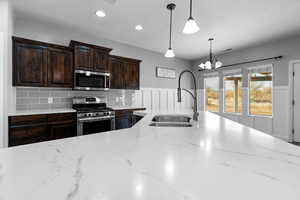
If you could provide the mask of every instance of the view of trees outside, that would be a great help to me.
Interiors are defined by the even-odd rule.
[[[250,75],[250,101],[249,110],[251,115],[262,115],[271,116],[272,114],[272,74],[271,72],[267,72],[265,73],[254,73]]]
[[[242,101],[243,97],[242,84],[242,75],[234,75],[230,76],[224,77],[224,110],[225,112],[234,113],[241,113],[242,111]]]
[[[208,111],[215,112],[219,112],[219,78],[217,77],[212,77],[210,78],[205,78],[205,82],[204,80],[205,85],[206,109]]]

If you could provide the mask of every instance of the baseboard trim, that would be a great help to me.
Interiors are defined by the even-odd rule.
[[[300,142],[300,139],[298,138],[294,138],[294,141],[292,142]]]
[[[292,142],[288,140],[290,139],[285,137],[284,137],[280,135],[274,134],[273,136],[279,139],[283,140],[287,142]]]

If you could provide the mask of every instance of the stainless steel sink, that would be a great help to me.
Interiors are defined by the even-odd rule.
[[[156,115],[158,116],[154,116],[151,123],[150,122],[150,126],[159,127],[192,127],[192,124],[190,123],[191,119],[191,117],[184,115]]]
[[[176,122],[185,123],[189,123],[191,121],[191,117],[184,115],[156,115],[152,120],[152,122],[172,122],[172,123]]]
[[[192,124],[190,123],[186,123],[170,122],[153,122],[148,126],[161,127],[192,127]]]

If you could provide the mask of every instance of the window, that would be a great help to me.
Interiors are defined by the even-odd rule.
[[[257,115],[272,116],[272,79],[273,81],[272,72],[272,67],[269,67],[265,68],[249,70],[249,85],[250,89],[249,94],[249,114],[252,115]]]
[[[241,74],[238,74],[234,75],[228,75],[224,76],[224,112],[231,113],[241,113],[242,111],[242,98],[243,100],[242,93],[242,76]]]
[[[205,83],[205,109],[208,111],[215,112],[219,112],[219,78],[217,77],[207,77],[209,78],[205,78],[204,85]]]

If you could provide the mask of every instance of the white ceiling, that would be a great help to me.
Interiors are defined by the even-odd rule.
[[[228,48],[239,49],[278,39],[300,34],[300,0],[194,0],[194,17],[200,26],[200,30],[197,34],[191,35],[183,35],[182,31],[185,22],[188,16],[189,0],[172,0],[177,6],[174,12],[173,48],[177,57],[192,60],[208,55],[208,43],[207,39],[210,37],[215,37],[214,47],[215,51],[220,53]],[[71,26],[78,29],[98,34],[102,37],[150,50],[158,52],[164,53],[168,46],[169,13],[165,7],[169,0],[115,0],[98,0],[14,0],[13,3],[17,17],[28,16],[53,23]],[[104,9],[107,15],[104,19],[97,18],[94,14],[97,9]],[[143,24],[144,30],[140,32],[134,30],[136,24]]]

